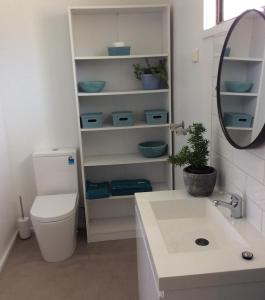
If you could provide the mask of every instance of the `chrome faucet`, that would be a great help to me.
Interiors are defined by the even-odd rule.
[[[228,202],[220,200],[213,200],[214,205],[217,206],[223,206],[229,208],[231,211],[231,217],[236,218],[240,218],[243,216],[242,205],[242,197],[237,194],[231,193],[227,194],[230,196],[230,201]]]

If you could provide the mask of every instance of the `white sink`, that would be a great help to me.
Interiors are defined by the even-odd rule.
[[[151,202],[151,206],[167,248],[169,253],[181,252],[219,250],[225,248],[248,246],[246,242],[230,224],[227,220],[213,204],[208,199],[202,198],[200,199],[191,199],[188,201],[186,199],[159,201]]]
[[[261,289],[265,300],[265,240],[261,233],[250,225],[245,218],[237,219],[231,218],[229,209],[225,208],[215,207],[209,198],[195,198],[188,195],[183,191],[166,191],[135,194],[136,202],[137,239],[139,245],[146,244],[146,249],[157,286],[160,291],[167,290],[176,290],[201,288],[209,286],[225,286],[236,285],[240,287],[242,283],[262,282]],[[254,259],[248,261],[243,259],[242,254],[245,250],[254,253]],[[197,245],[195,241],[201,238],[208,240],[210,244],[203,246]],[[232,299],[240,299],[236,297]]]

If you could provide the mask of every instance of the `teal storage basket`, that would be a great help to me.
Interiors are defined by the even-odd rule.
[[[121,47],[108,47],[108,55],[111,56],[117,56],[130,55],[130,51],[131,47],[129,46],[123,46]]]
[[[145,123],[151,125],[162,124],[166,124],[168,121],[168,112],[165,110],[157,109],[153,109],[155,110],[146,110],[144,111],[145,117]]]
[[[81,127],[84,128],[95,128],[102,127],[102,123],[103,113],[99,112],[94,112],[96,113],[87,113],[81,114]]]
[[[113,124],[113,126],[117,127],[122,126],[133,126],[134,124],[134,116],[132,112],[133,111],[115,111],[117,112],[112,112]]]
[[[224,120],[225,126],[232,127],[241,127],[243,128],[248,127],[252,127],[252,124],[253,118],[251,115],[243,113],[229,112],[225,112],[224,115]]]

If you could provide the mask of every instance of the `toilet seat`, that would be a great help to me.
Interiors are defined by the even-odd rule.
[[[32,219],[37,222],[44,223],[48,223],[60,221],[64,220],[71,216],[75,214],[77,202],[77,192],[72,194],[67,194],[49,195],[37,196],[35,199],[30,212]]]

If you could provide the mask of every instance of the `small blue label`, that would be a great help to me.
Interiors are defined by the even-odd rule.
[[[75,159],[71,156],[69,156],[68,159],[68,164],[70,165],[74,165],[75,161]]]

